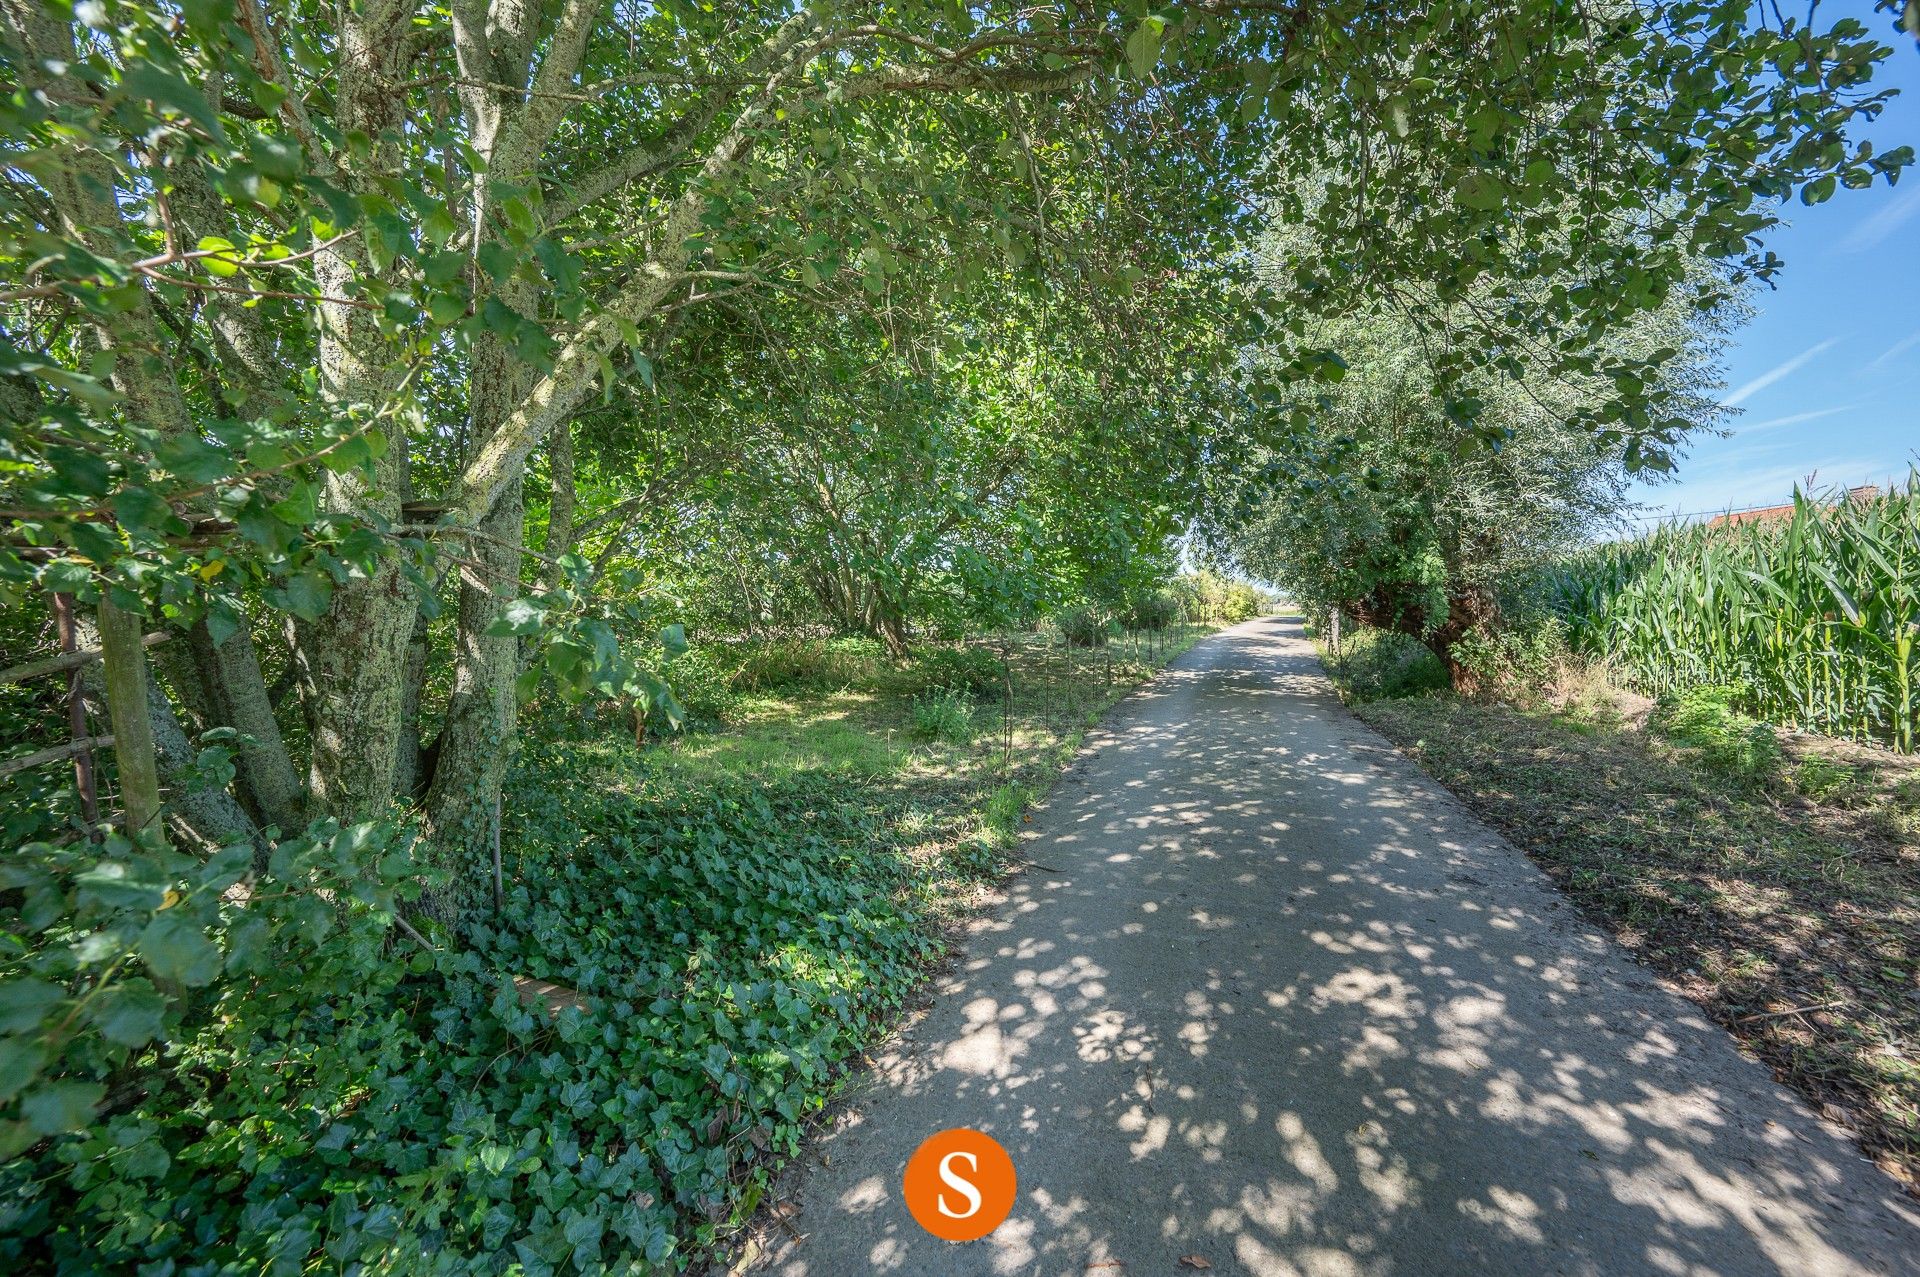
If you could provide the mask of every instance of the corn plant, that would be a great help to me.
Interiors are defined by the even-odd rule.
[[[1635,541],[1600,546],[1561,564],[1547,579],[1548,598],[1566,621],[1575,647],[1617,659],[1640,690],[1658,696],[1713,683],[1739,687],[1743,708],[1771,720],[1838,737],[1881,741],[1909,754],[1916,750],[1920,632],[1920,468],[1903,488],[1867,499],[1825,499],[1796,490],[1791,518],[1731,525],[1669,525]]]

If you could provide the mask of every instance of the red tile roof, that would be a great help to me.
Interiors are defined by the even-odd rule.
[[[1738,526],[1743,524],[1775,522],[1790,519],[1795,509],[1793,502],[1785,504],[1725,512],[1707,521],[1706,527]],[[1877,498],[1881,492],[1877,485],[1868,484],[1856,486],[1848,490],[1845,499],[1850,502],[1863,503]]]

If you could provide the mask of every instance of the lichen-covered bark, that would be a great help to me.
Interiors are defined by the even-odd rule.
[[[486,877],[491,828],[517,721],[515,681],[520,669],[518,637],[488,634],[504,602],[520,592],[524,516],[523,483],[518,477],[502,490],[500,497],[461,550],[454,678],[425,805],[427,838],[437,857],[453,872],[455,881],[442,910],[451,913],[478,899]],[[489,338],[475,345],[470,386],[470,435],[476,447],[483,446],[509,410],[527,378],[510,350]]]
[[[382,556],[367,572],[335,587],[324,614],[298,627],[311,739],[309,786],[315,803],[327,813],[348,819],[381,814],[396,796],[395,776],[401,730],[404,655],[417,604],[393,556]],[[355,8],[343,6],[334,123],[341,132],[388,140],[403,128],[410,8],[396,0],[379,0]],[[373,311],[327,300],[319,305],[318,350],[322,402],[337,418],[335,425],[386,407],[401,378],[401,354],[382,332]],[[370,477],[356,470],[329,474],[321,501],[326,512],[398,523],[405,494],[406,458],[403,430],[394,429]],[[324,298],[349,298],[355,281],[375,272],[362,236],[337,243],[315,258],[315,279]],[[341,167],[334,180],[353,192],[371,191],[401,160],[392,142],[380,140],[359,160]]]

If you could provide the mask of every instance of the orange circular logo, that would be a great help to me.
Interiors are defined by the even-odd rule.
[[[973,1129],[955,1128],[936,1133],[923,1142],[907,1162],[903,1182],[903,1196],[915,1220],[930,1233],[946,1241],[965,1242],[984,1237],[1006,1219],[1015,1201],[1017,1182],[1013,1162],[1003,1147],[991,1137]]]

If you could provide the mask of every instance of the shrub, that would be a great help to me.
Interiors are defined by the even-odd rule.
[[[926,740],[941,740],[964,744],[972,739],[974,732],[974,707],[971,698],[962,689],[939,689],[918,697],[912,702],[912,720],[915,734]]]
[[[1658,731],[1674,742],[1699,750],[1709,764],[1746,783],[1761,782],[1773,776],[1780,762],[1780,750],[1773,728],[1734,708],[1744,695],[1743,689],[1732,685],[1703,685],[1675,693],[1658,702],[1651,720]]]
[[[1092,647],[1104,645],[1110,634],[1111,623],[1105,615],[1096,608],[1083,605],[1064,609],[1054,614],[1051,620],[1053,627],[1071,647]]]
[[[1134,601],[1126,613],[1124,622],[1127,627],[1138,630],[1161,631],[1171,626],[1178,619],[1180,612],[1180,601],[1172,592],[1162,589],[1145,595]]]
[[[1491,693],[1523,705],[1538,702],[1552,687],[1568,653],[1565,623],[1554,615],[1537,615],[1490,633],[1480,630],[1466,636],[1454,649],[1462,663],[1482,680]]]
[[[920,647],[913,650],[911,663],[903,673],[902,690],[911,693],[946,688],[960,689],[979,697],[997,694],[1004,684],[1005,670],[1000,656],[988,648],[977,646],[955,646],[951,647]]]
[[[846,689],[871,689],[879,684],[889,669],[887,652],[877,640],[853,637],[772,640],[740,644],[738,671],[732,679],[736,689],[763,692],[810,691],[836,691]]]
[[[1253,618],[1260,613],[1263,603],[1262,594],[1251,586],[1238,582],[1227,585],[1220,609],[1220,619],[1229,624],[1236,624]]]
[[[1328,669],[1346,700],[1357,703],[1419,695],[1447,689],[1449,681],[1445,666],[1422,644],[1408,636],[1392,631],[1363,627],[1348,633],[1337,656],[1329,654]]]
[[[691,725],[716,725],[726,722],[738,705],[739,695],[736,686],[740,669],[728,660],[723,645],[705,644],[693,647],[667,664],[662,676],[672,690]]]

